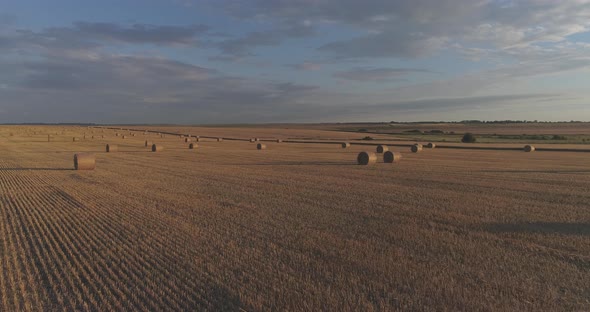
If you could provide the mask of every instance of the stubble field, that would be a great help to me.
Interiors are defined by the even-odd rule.
[[[334,144],[267,143],[267,150],[256,150],[254,142],[202,139],[193,151],[177,136],[138,132],[67,127],[5,127],[0,128],[0,311],[74,310],[215,311],[266,311],[517,310],[521,311],[590,310],[590,153],[433,149],[414,154],[404,147],[389,148],[404,153],[401,163],[357,166],[356,155],[363,150],[374,151],[374,147],[354,145],[345,150]],[[351,134],[317,130],[257,128],[176,128],[171,131],[204,136],[274,139],[349,139]],[[97,168],[92,171],[73,171],[74,152],[96,152]],[[165,151],[153,153],[143,145],[146,139],[164,145]],[[118,153],[104,153],[105,143],[119,144]]]

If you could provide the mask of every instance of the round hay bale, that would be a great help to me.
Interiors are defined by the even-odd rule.
[[[531,145],[527,145],[524,147],[524,151],[527,152],[533,152],[535,151],[535,147]]]
[[[222,142],[223,140],[223,138],[217,138],[217,142]]]
[[[277,143],[282,143],[282,140],[281,139],[277,139],[276,142]]]
[[[118,137],[119,135],[119,133],[114,134]]]
[[[122,137],[122,139],[126,139],[127,138],[124,134]]]
[[[253,137],[252,139],[250,139],[251,144],[252,143],[256,141]]]
[[[152,152],[159,152],[163,151],[164,147],[161,145],[153,144],[152,147]]]
[[[108,153],[113,152],[117,152],[118,150],[118,146],[116,145],[110,144],[106,144],[106,152]]]
[[[257,142],[261,140],[259,138],[255,138],[253,139]]]
[[[411,152],[416,153],[421,152],[423,148],[424,147],[420,144],[415,144],[411,146]]]
[[[261,143],[258,143],[257,145],[257,149],[260,150],[266,149],[266,145]]]
[[[73,137],[73,142],[75,142],[79,141],[79,138],[75,137]]]
[[[341,147],[343,148],[347,148],[351,146],[351,144],[347,142],[343,142],[342,144],[341,142]]]
[[[367,165],[376,163],[377,157],[375,153],[371,152],[360,152],[357,157],[357,160],[358,164],[363,165]]]
[[[196,142],[200,142],[201,140],[198,136],[195,140]]]
[[[153,143],[153,142],[146,140],[144,144],[145,147],[150,147]]]
[[[198,145],[194,143],[190,143],[188,147],[190,149],[194,149],[198,147]]]
[[[96,159],[94,154],[90,153],[76,153],[74,156],[74,164],[75,170],[94,170],[96,166]]]
[[[436,144],[435,144],[431,142],[426,145],[427,148],[431,148],[432,149],[436,147]]]
[[[391,151],[387,151],[383,153],[383,159],[384,163],[395,163],[400,161],[402,157],[401,153],[395,153]]]
[[[376,149],[376,152],[381,154],[382,153],[383,153],[389,150],[387,146],[385,145],[378,145]]]
[[[192,139],[188,137],[187,137],[184,139],[185,143],[188,143],[192,141]]]

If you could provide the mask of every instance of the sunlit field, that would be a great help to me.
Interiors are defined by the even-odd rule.
[[[471,150],[435,148],[412,154],[407,147],[390,145],[389,149],[403,154],[401,162],[385,164],[378,154],[377,163],[363,167],[355,162],[359,151],[375,151],[375,146],[356,144],[351,133],[317,130],[257,128],[166,128],[159,131],[201,136],[193,150],[177,135],[152,132],[74,127],[4,127],[0,127],[0,311],[76,310],[99,311],[117,310],[316,311],[466,310],[590,310],[590,154],[582,152],[524,152],[520,150]],[[74,170],[73,155],[78,152],[94,152],[97,168],[88,171]],[[288,143],[303,139],[326,140],[326,144]],[[145,140],[164,146],[164,151],[152,152]],[[349,139],[354,143],[347,149],[331,142]],[[118,152],[105,153],[105,144],[118,145]],[[262,141],[267,147],[264,151],[255,148]],[[251,143],[249,139],[257,136],[261,141]],[[225,137],[221,143],[213,137]]]

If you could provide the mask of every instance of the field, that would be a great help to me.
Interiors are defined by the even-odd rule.
[[[590,152],[525,152],[518,150],[470,150],[447,148],[426,149],[416,155],[386,135],[377,135],[374,143],[385,142],[404,154],[401,163],[357,166],[356,154],[376,147],[354,144],[345,150],[333,143],[347,140],[358,143],[365,134],[299,127],[126,127],[204,136],[193,151],[176,135],[78,127],[1,126],[0,137],[0,311],[76,310],[87,311],[132,310],[155,311],[381,311],[404,310],[526,311],[590,311]],[[77,152],[96,152],[97,168],[92,171],[73,171],[73,155]],[[145,139],[164,145],[164,152],[153,153],[144,147]],[[267,150],[260,150],[246,140],[255,136],[267,141]],[[578,144],[546,144],[552,148],[584,149]],[[320,144],[270,142],[276,138],[293,141],[312,140]],[[117,153],[104,153],[105,143],[120,145]],[[504,144],[490,146],[522,148],[522,144]],[[219,143],[213,137],[226,137]]]

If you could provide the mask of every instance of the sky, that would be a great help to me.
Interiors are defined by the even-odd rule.
[[[0,123],[40,122],[221,124],[236,123],[329,122],[459,120],[590,120],[590,0],[250,0],[104,0],[98,1],[66,0],[0,0]]]

